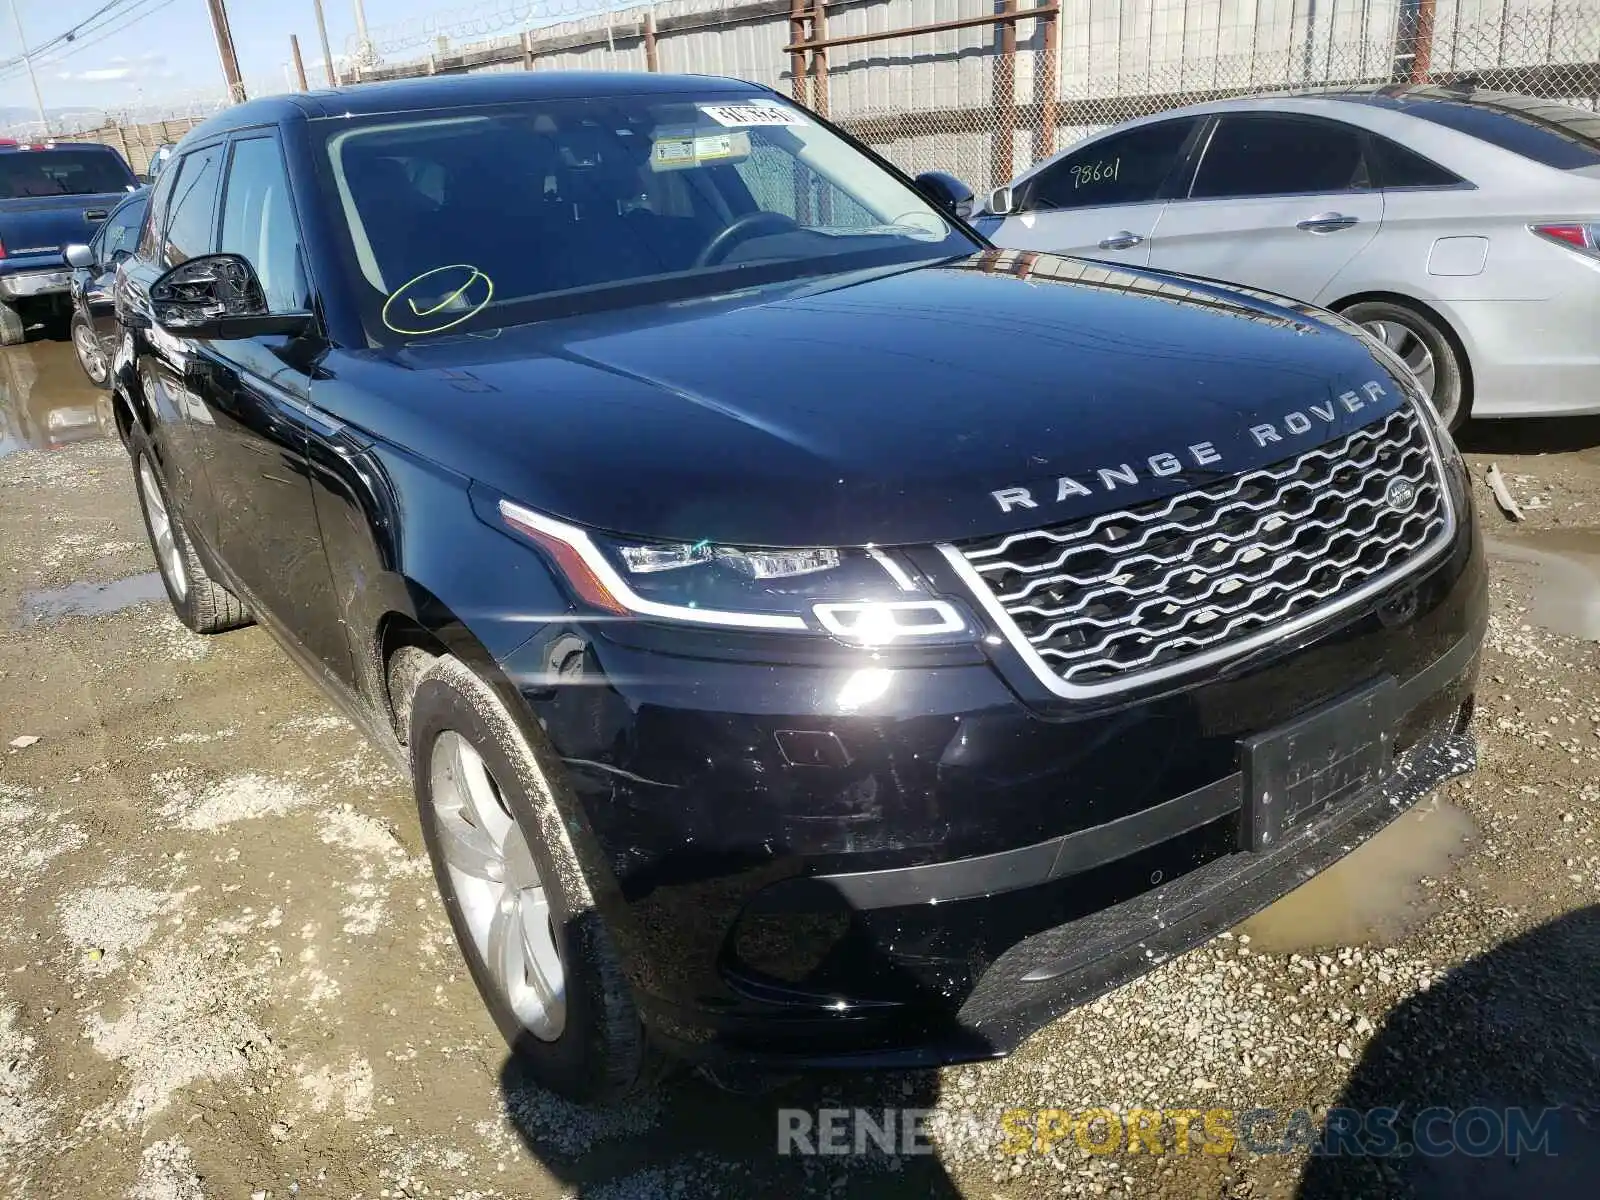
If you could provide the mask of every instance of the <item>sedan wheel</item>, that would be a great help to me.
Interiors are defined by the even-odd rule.
[[[1436,382],[1436,370],[1433,355],[1417,332],[1396,320],[1379,320],[1364,322],[1364,327],[1392,350],[1402,359],[1428,395],[1432,398]]]
[[[525,837],[509,811],[499,785],[478,751],[459,733],[448,730],[436,737],[431,754],[432,816],[450,884],[474,944],[500,996],[522,1026],[543,1042],[559,1039],[566,1022],[565,972],[553,923],[550,898]]]
[[[1470,375],[1465,354],[1440,317],[1420,305],[1398,300],[1361,301],[1342,309],[1342,315],[1357,324],[1399,358],[1421,386],[1446,427],[1455,431],[1467,418],[1470,408]]]

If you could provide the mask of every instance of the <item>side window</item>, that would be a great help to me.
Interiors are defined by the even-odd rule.
[[[1371,187],[1360,130],[1336,122],[1267,115],[1223,116],[1209,141],[1190,193],[1192,199],[1363,190]]]
[[[169,268],[211,251],[216,225],[217,186],[220,174],[221,146],[211,146],[186,155],[171,198],[171,214],[167,226],[161,259],[163,265]]]
[[[102,228],[98,237],[97,257],[99,262],[109,265],[132,253],[135,247],[147,205],[141,201],[134,201],[124,205],[115,212]]]
[[[1447,187],[1464,182],[1461,177],[1397,143],[1376,135],[1369,135],[1369,142],[1374,158],[1374,184],[1380,188]]]
[[[224,198],[220,251],[241,255],[249,261],[259,277],[270,311],[277,313],[302,311],[308,307],[307,290],[301,265],[299,232],[289,194],[289,185],[278,143],[273,137],[258,137],[234,142]]]
[[[1018,208],[1029,211],[1147,202],[1160,198],[1162,185],[1175,167],[1195,124],[1194,119],[1181,119],[1144,126],[1103,139],[1063,157],[1026,182]]]
[[[171,195],[180,174],[180,162],[174,159],[163,172],[153,187],[147,212],[147,219],[140,235],[138,252],[141,257],[152,262],[158,261],[160,256],[160,244],[170,207]]]

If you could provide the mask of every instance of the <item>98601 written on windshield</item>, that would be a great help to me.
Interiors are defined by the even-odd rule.
[[[369,327],[379,340],[485,328],[579,310],[649,302],[743,285],[756,268],[764,281],[967,254],[976,247],[917,191],[801,110],[775,99],[730,103],[719,97],[651,96],[537,102],[476,111],[330,122],[326,143],[333,197],[361,278],[370,290]]]

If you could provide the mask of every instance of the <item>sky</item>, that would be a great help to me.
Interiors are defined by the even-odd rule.
[[[85,33],[81,50],[70,44],[64,57],[58,49],[35,67],[46,108],[74,106],[117,107],[225,94],[225,85],[205,0],[126,0],[126,15],[105,27],[109,36]],[[313,87],[324,81],[312,0],[227,0],[228,15],[242,72],[251,94],[285,90],[290,34],[297,34]],[[108,0],[14,0],[30,49],[62,33],[104,6]],[[482,0],[364,0],[368,22],[373,29],[395,21],[456,10],[511,8],[510,3]],[[355,29],[354,0],[324,0],[330,45],[337,60]],[[0,70],[0,108],[33,108],[33,94],[21,65]],[[13,58],[21,49],[6,0],[0,0],[0,63]],[[118,33],[115,27],[138,14],[145,14]],[[402,58],[414,57],[426,50],[403,52]]]

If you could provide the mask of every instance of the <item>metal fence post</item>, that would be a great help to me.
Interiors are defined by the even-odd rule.
[[[653,8],[645,13],[643,38],[646,67],[648,71],[653,73],[659,71],[656,24]]]

